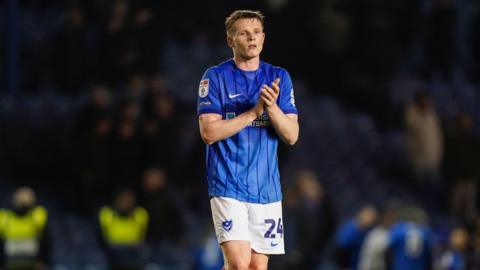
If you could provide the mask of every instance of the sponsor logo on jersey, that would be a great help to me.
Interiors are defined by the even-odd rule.
[[[222,226],[224,230],[228,232],[229,231],[231,230],[233,226],[233,222],[231,218],[230,220],[226,220],[222,222]]]
[[[199,96],[202,98],[204,98],[208,96],[209,90],[209,79],[204,79],[206,80],[202,80],[199,85]]]
[[[251,123],[250,124],[251,127],[267,127],[271,125],[269,118],[267,114],[262,114],[262,115],[258,117]]]

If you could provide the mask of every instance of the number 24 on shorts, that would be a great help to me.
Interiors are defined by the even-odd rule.
[[[277,223],[275,219],[266,219],[264,220],[265,224],[270,224],[270,226],[264,235],[264,238],[275,238],[277,233],[278,234],[279,234],[281,239],[283,236],[283,227],[282,220],[283,219],[279,218]],[[271,233],[275,230],[276,227],[276,235],[275,233]]]

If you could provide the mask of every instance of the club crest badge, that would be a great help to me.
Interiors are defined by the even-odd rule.
[[[233,226],[233,222],[230,218],[230,220],[224,220],[226,221],[222,222],[222,225],[225,231],[227,231],[227,232],[231,230]]]

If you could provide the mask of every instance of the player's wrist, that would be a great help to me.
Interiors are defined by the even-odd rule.
[[[268,106],[266,106],[266,109],[268,113],[273,112],[278,110],[279,108],[277,104],[278,103],[273,103],[272,105]]]
[[[262,114],[261,110],[256,107],[252,108],[252,109],[248,111],[249,119],[250,117],[251,121],[255,120],[258,116]]]

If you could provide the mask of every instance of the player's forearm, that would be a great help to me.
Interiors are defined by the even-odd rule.
[[[257,116],[254,110],[250,110],[231,119],[225,120],[218,120],[210,122],[206,125],[202,133],[202,137],[205,143],[212,144],[216,142],[227,138],[236,134],[248,125],[257,118]]]
[[[289,145],[293,145],[297,142],[299,134],[299,126],[298,121],[290,118],[286,115],[283,112],[277,105],[275,105],[268,108],[267,109],[268,114],[272,125],[282,141]]]

